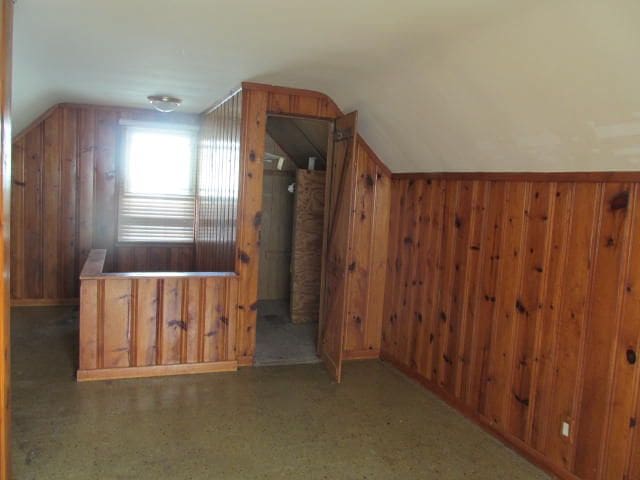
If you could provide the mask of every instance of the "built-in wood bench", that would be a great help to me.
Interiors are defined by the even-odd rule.
[[[107,250],[92,250],[81,272],[80,311],[80,356],[77,380],[82,381],[230,371],[236,370],[235,333],[236,328],[238,280],[236,273],[192,272],[149,272],[111,273],[103,272]]]

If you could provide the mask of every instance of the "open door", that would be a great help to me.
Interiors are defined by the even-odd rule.
[[[330,374],[340,383],[347,308],[348,261],[350,230],[352,226],[351,215],[355,192],[355,152],[357,111],[336,119],[334,131],[330,139],[325,192],[325,207],[320,314],[319,335],[319,352]]]

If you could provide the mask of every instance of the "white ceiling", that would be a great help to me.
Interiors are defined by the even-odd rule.
[[[184,111],[201,112],[245,79],[319,90],[329,94],[344,110],[359,109],[361,133],[393,171],[476,171],[627,170],[640,168],[640,1],[634,0],[327,0],[316,2],[305,0],[18,0],[15,11],[14,66],[14,131],[18,132],[48,107],[59,102],[84,102],[144,107],[147,94],[168,93],[184,98]]]

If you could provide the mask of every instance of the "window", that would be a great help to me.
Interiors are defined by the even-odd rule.
[[[124,129],[119,198],[118,233],[118,242],[192,242],[194,237],[195,201],[195,135],[193,131],[177,127],[170,129],[166,127],[126,125]]]

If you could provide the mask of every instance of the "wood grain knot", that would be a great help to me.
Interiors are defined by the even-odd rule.
[[[622,191],[613,197],[610,202],[610,207],[612,211],[614,211],[627,208],[629,200],[629,191]]]

